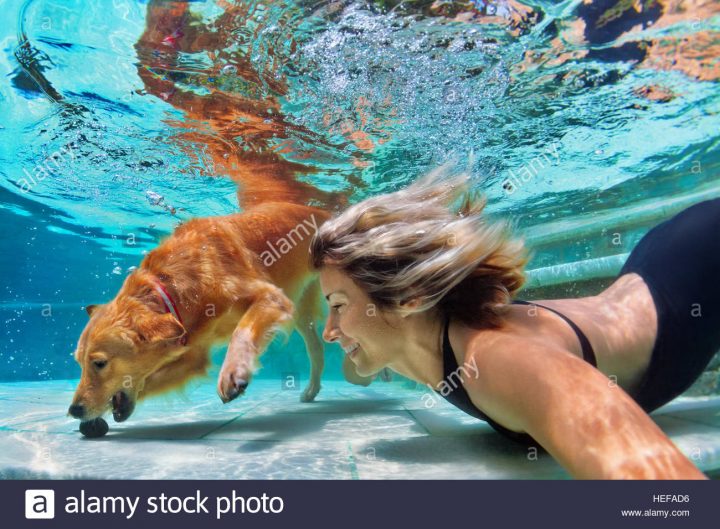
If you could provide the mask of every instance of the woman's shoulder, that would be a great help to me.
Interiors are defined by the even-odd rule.
[[[511,325],[496,329],[476,329],[458,322],[450,325],[448,332],[449,339],[459,365],[473,365],[478,367],[478,380],[494,378],[498,368],[505,370],[504,364],[517,365],[530,362],[536,364],[541,368],[542,357],[549,351],[570,357],[578,356],[562,345],[562,340],[550,338],[539,331],[534,333],[524,328],[519,329]]]
[[[457,322],[450,325],[448,336],[461,369],[463,384],[473,404],[500,425],[512,431],[525,432],[525,416],[527,409],[532,409],[534,396],[524,390],[538,386],[538,378],[548,377],[545,373],[546,365],[542,359],[549,351],[548,346],[536,338],[515,332],[507,326],[500,329],[485,329],[479,330]],[[555,354],[573,356],[572,353],[554,348]]]
[[[557,322],[547,318],[547,314],[540,314],[529,305],[509,305],[500,327],[491,329],[473,327],[458,320],[451,320],[448,332],[450,343],[456,353],[459,365],[467,355],[481,355],[485,352],[499,348],[503,350],[524,350],[535,347],[551,347],[556,349],[571,350],[567,346],[565,336],[558,335]]]

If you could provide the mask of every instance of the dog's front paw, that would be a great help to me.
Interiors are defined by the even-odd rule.
[[[219,396],[224,403],[228,403],[244,393],[250,381],[250,376],[249,372],[246,374],[241,370],[223,367],[219,377],[217,390]]]
[[[313,402],[315,398],[319,392],[321,388],[320,384],[312,383],[311,381],[301,394],[300,401],[305,403],[309,402]]]
[[[252,377],[254,364],[256,355],[252,343],[244,340],[237,340],[233,339],[230,344],[219,375],[217,390],[219,396],[224,403],[230,402],[244,393]]]

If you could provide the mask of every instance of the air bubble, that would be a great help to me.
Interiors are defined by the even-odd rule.
[[[236,75],[237,71],[237,70],[236,66],[229,64],[225,66],[224,66],[221,71],[223,75]]]

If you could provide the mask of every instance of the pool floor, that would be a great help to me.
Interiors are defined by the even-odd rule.
[[[121,425],[110,420],[110,433],[101,439],[84,439],[78,431],[78,422],[65,415],[77,381],[65,380],[0,384],[0,479],[58,478],[125,479],[568,479],[568,474],[545,453],[535,454],[495,433],[487,424],[464,414],[441,400],[430,400],[428,392],[409,388],[401,382],[375,382],[367,388],[353,386],[343,381],[325,381],[315,403],[300,403],[298,390],[283,390],[280,380],[254,380],[245,396],[227,405],[221,404],[212,381],[197,384],[181,393],[140,402],[132,417]],[[702,471],[716,475],[720,467],[720,397],[680,398],[653,413],[652,418]]]

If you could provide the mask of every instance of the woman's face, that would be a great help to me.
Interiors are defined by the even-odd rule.
[[[346,274],[335,266],[325,266],[320,269],[320,284],[324,295],[329,305],[329,312],[322,338],[329,342],[338,342],[356,367],[357,373],[362,376],[369,376],[375,374],[391,362],[394,342],[393,333],[397,336],[397,328],[393,326],[400,323],[400,317],[386,312],[382,314],[366,293]]]

